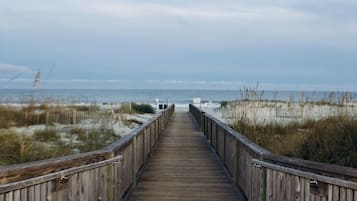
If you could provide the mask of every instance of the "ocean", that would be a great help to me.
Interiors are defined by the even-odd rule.
[[[207,102],[218,103],[222,101],[229,101],[242,99],[247,96],[242,96],[240,90],[186,90],[176,89],[170,90],[166,89],[164,90],[160,89],[156,90],[150,89],[0,89],[0,103],[25,103],[30,100],[34,100],[40,103],[45,102],[68,103],[108,103],[131,102],[135,102],[155,104],[157,99],[162,103],[187,104],[192,103],[193,97],[200,97],[203,102]],[[300,101],[302,96],[302,91],[258,91],[257,93],[263,100],[273,100]],[[304,100],[311,101],[331,100],[337,102],[342,96],[343,92],[313,91],[304,92]],[[348,92],[351,98],[351,102],[356,102],[357,98],[357,92]]]

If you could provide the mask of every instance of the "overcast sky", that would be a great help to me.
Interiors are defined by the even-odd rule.
[[[0,0],[0,88],[23,87],[30,87],[37,70],[41,70],[42,78],[41,87],[46,88],[114,87],[123,88],[208,88],[235,89],[241,86],[249,86],[259,82],[261,87],[267,89],[318,90],[357,90],[357,0],[252,0],[248,1],[238,0],[156,0],[133,0],[127,1],[115,0],[70,0],[50,1],[30,0],[26,1],[14,0]]]

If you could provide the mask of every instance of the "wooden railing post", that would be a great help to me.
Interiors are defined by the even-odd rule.
[[[267,169],[263,167],[261,167],[260,176],[260,188],[259,197],[259,201],[266,201],[266,195],[267,185],[266,187],[267,181]]]
[[[132,171],[133,185],[136,186],[137,180],[137,173],[136,171],[138,170],[137,157],[137,135],[133,137],[132,146]]]

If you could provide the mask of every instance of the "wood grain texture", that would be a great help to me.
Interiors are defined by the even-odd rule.
[[[226,135],[225,146],[225,164],[228,169],[231,176],[235,178],[237,178],[237,144],[236,144],[237,142],[232,136],[228,135]]]
[[[149,201],[153,200],[157,201],[162,200],[199,200],[239,200],[238,195],[222,168],[219,164],[217,156],[211,152],[203,134],[194,123],[189,113],[175,113],[172,120],[168,125],[163,134],[159,143],[143,173],[137,185],[129,200],[135,201],[142,200]]]

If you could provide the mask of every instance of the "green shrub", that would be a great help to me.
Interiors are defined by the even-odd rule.
[[[227,101],[221,101],[220,103],[220,107],[223,108],[227,108],[229,104],[229,102]]]
[[[133,103],[132,105],[132,109],[137,113],[142,113],[140,114],[147,113],[154,114],[155,112],[155,110],[151,105],[147,104],[137,104]]]
[[[340,118],[334,118],[320,121],[316,123],[315,127],[309,132],[309,140],[306,140],[301,146],[300,151],[298,156],[304,159],[336,164],[354,167],[357,168],[357,120],[351,120]]]
[[[252,125],[242,119],[236,122],[231,126],[239,132],[244,135],[257,144],[265,148],[274,153],[279,154],[291,156],[296,155],[298,152],[300,145],[305,142],[308,134],[300,132],[304,130],[311,126],[310,124],[304,125],[293,123],[289,124],[285,126],[277,124],[256,125]]]
[[[137,113],[141,114],[148,113],[153,114],[155,113],[155,109],[150,105],[149,104],[145,104],[127,103],[123,103],[120,108],[114,112],[121,113],[130,114]]]
[[[87,112],[92,111],[96,111],[100,110],[100,107],[96,105],[73,105],[68,107],[77,111]]]
[[[242,119],[236,122],[232,126],[234,129],[243,134],[257,144],[265,148],[274,153],[294,157],[302,158],[308,160],[323,162],[353,167],[357,167],[357,121],[342,117],[334,118],[316,121],[308,121],[305,123],[300,125],[295,123],[284,126],[271,124],[267,125],[260,125],[254,126],[249,124]]]

